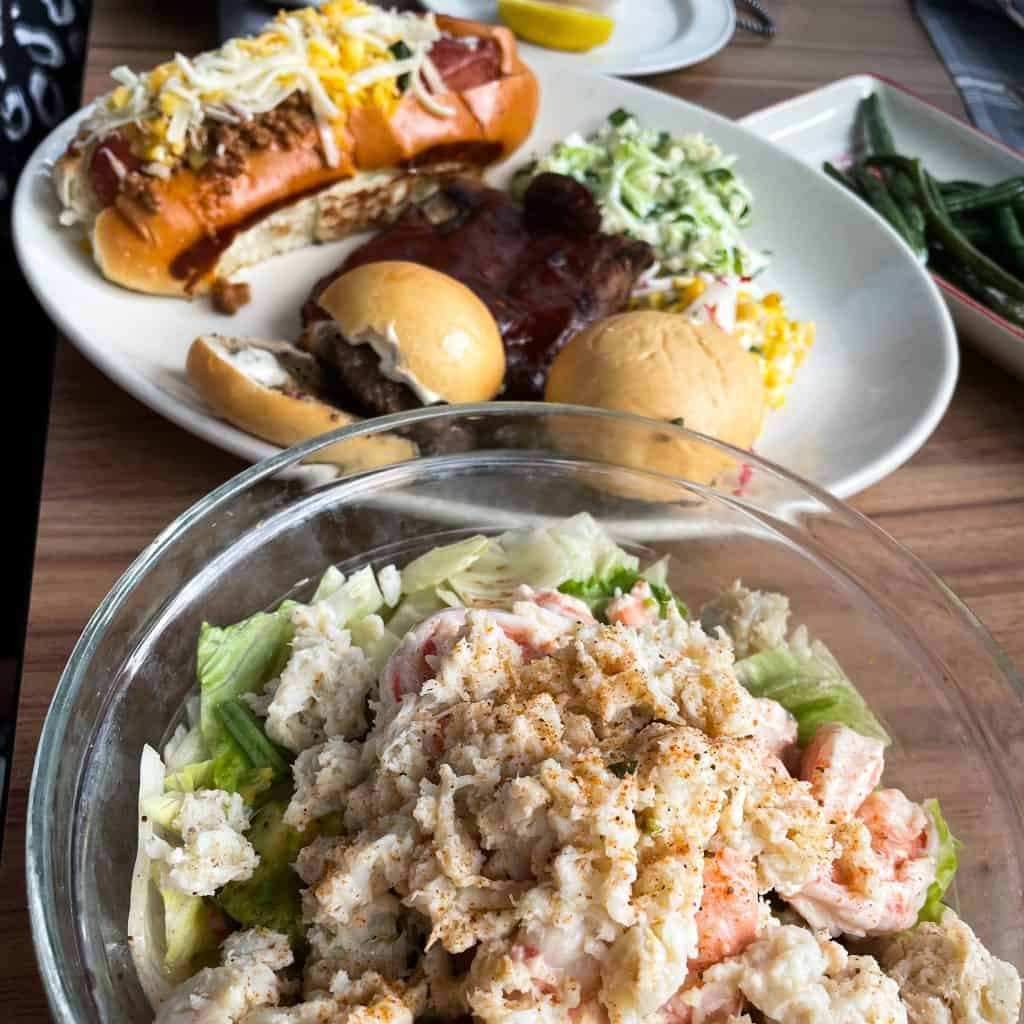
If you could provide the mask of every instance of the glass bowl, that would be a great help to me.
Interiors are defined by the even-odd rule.
[[[231,623],[288,595],[309,596],[312,581],[332,562],[344,570],[371,558],[404,561],[430,546],[464,535],[588,511],[626,545],[673,557],[672,586],[693,607],[734,581],[786,592],[799,622],[825,641],[895,736],[885,778],[917,799],[937,795],[954,829],[966,843],[952,900],[996,955],[1024,967],[1024,931],[1020,927],[1024,838],[1020,783],[1024,776],[1023,687],[1012,667],[968,609],[915,558],[856,512],[782,470],[678,427],[611,413],[563,406],[502,403],[429,409],[370,421],[282,453],[242,473],[192,507],[157,537],[120,579],[85,628],[58,685],[38,746],[28,813],[27,866],[29,905],[38,961],[56,1019],[65,1023],[150,1021],[153,1017],[136,979],[126,940],[129,883],[136,842],[138,764],[143,743],[159,744],[178,718],[194,680],[195,641],[200,622]],[[722,485],[704,486],[669,474],[727,463]],[[367,469],[376,439],[385,435],[390,464]],[[357,468],[308,462],[319,453]]]

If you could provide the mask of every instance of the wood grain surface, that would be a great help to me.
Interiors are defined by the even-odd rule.
[[[0,1019],[7,1024],[48,1021],[49,1013],[35,967],[25,903],[23,839],[25,808],[35,746],[49,699],[68,654],[90,614],[125,567],[167,523],[196,500],[242,468],[242,463],[171,425],[115,387],[63,341],[59,344],[4,859],[0,872]],[[949,412],[931,439],[911,462],[852,503],[913,550],[968,603],[1019,667],[1024,664],[1024,442],[1024,407],[1018,382],[967,349],[957,390]],[[845,75],[869,70],[898,79],[949,111],[963,112],[956,93],[908,5],[891,0],[767,1],[780,26],[776,39],[768,43],[740,34],[715,58],[698,67],[649,79],[648,83],[733,117]],[[174,50],[195,51],[217,43],[212,3],[157,3],[152,0],[97,0],[88,53],[86,96],[107,88],[107,71],[120,63],[143,69],[164,59]]]

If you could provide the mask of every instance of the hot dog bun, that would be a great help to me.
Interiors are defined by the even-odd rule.
[[[219,416],[243,430],[285,448],[360,420],[319,398],[319,372],[315,358],[284,342],[209,335],[197,338],[190,347],[186,363],[186,377],[202,398]],[[412,442],[392,434],[341,441],[314,454],[309,461],[337,464],[347,472],[357,472],[414,458],[418,451]]]
[[[196,171],[181,163],[162,177],[130,174],[145,187],[141,191],[114,186],[117,198],[105,203],[94,186],[94,160],[104,158],[102,138],[93,149],[76,140],[54,166],[54,181],[68,218],[85,224],[98,266],[108,279],[125,287],[147,293],[185,297],[206,292],[215,280],[271,256],[315,242],[333,240],[399,215],[409,202],[423,200],[447,175],[478,172],[515,150],[530,133],[540,99],[536,79],[519,59],[512,35],[506,29],[441,17],[437,26],[448,36],[483,40],[500,55],[500,77],[462,89],[434,93],[432,99],[452,111],[448,117],[428,111],[410,88],[391,112],[372,104],[357,107],[331,128],[335,155],[331,162],[325,155],[321,128],[307,108],[285,100],[271,138],[245,142],[242,155],[228,173],[207,165]],[[127,169],[111,159],[121,181]]]

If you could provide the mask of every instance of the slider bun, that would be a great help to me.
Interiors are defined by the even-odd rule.
[[[361,265],[337,278],[317,299],[319,306],[331,316],[349,344],[362,344],[391,338],[397,345],[397,364],[402,373],[412,376],[425,388],[451,403],[484,401],[494,398],[502,388],[505,370],[504,345],[497,325],[486,305],[465,285],[446,275],[422,265],[400,261],[385,261]]]
[[[765,391],[759,366],[736,339],[712,324],[693,325],[677,314],[640,310],[615,316],[592,324],[573,338],[556,357],[547,380],[546,400],[626,412],[668,422],[680,419],[687,428],[748,449],[761,431],[765,409]],[[610,461],[667,474],[700,483],[708,483],[736,461],[709,445],[628,427],[586,440],[586,453]]]
[[[189,348],[186,363],[186,377],[205,402],[222,418],[248,432],[277,445],[288,447],[361,420],[316,397],[319,371],[315,358],[284,342],[207,335],[198,337]],[[341,441],[310,456],[309,461],[337,464],[347,472],[355,472],[408,460],[418,454],[417,447],[411,442],[392,433]],[[260,350],[271,354],[289,378],[278,387],[268,387],[256,380],[230,359],[245,350]]]

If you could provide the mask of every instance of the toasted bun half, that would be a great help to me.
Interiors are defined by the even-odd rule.
[[[501,53],[501,77],[468,89],[438,93],[435,98],[455,111],[452,117],[439,117],[427,111],[410,91],[389,117],[378,107],[358,108],[334,134],[339,157],[335,166],[328,166],[316,126],[309,118],[297,125],[288,141],[248,149],[240,173],[214,175],[180,166],[167,177],[147,179],[145,197],[121,190],[110,205],[104,205],[92,185],[92,165],[104,143],[83,151],[76,140],[54,165],[53,182],[67,213],[86,226],[98,267],[111,282],[145,293],[185,297],[207,292],[215,279],[273,255],[315,242],[333,240],[398,215],[410,201],[421,199],[446,175],[476,173],[515,150],[531,132],[540,97],[534,74],[520,62],[512,35],[505,29],[442,17],[438,22],[450,35],[492,38]]]
[[[449,276],[419,264],[400,261],[385,261],[361,265],[340,276],[317,298],[319,306],[330,315],[348,344],[371,344],[381,357],[380,371],[387,377],[407,384],[426,405],[440,400],[451,403],[482,401],[493,399],[501,390],[505,371],[504,345],[497,325],[486,305],[467,286]]]
[[[284,342],[208,335],[197,338],[189,348],[185,372],[190,383],[216,414],[238,427],[272,443],[287,447],[356,422],[360,419],[318,398],[319,370],[313,357]],[[309,461],[337,464],[349,473],[405,461],[418,455],[415,444],[403,438],[392,434],[341,441],[314,454]]]
[[[678,315],[659,312],[633,312],[614,316],[589,326],[569,342],[555,358],[544,393],[547,400],[627,412],[666,422],[676,422],[741,448],[749,448],[760,433],[765,411],[765,391],[759,366],[735,338],[711,324],[692,325]],[[584,440],[588,453],[612,461],[701,483],[709,483],[735,461],[709,445],[657,435],[646,429],[625,429]]]

